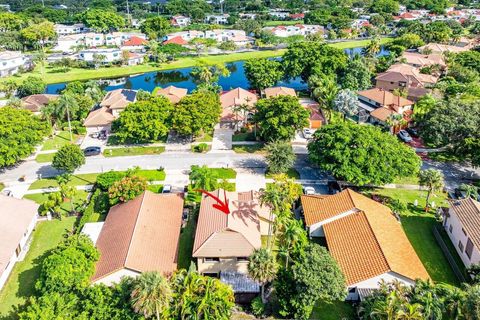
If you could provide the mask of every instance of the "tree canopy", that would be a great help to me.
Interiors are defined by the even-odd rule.
[[[125,20],[123,17],[112,11],[101,9],[90,9],[85,11],[79,15],[79,19],[88,27],[92,29],[97,32],[101,32],[105,33],[109,31],[119,29],[125,25]]]
[[[72,173],[78,168],[85,163],[85,157],[83,152],[78,145],[72,144],[66,144],[60,148],[54,156],[52,163],[52,166],[58,170],[64,171],[68,173]]]
[[[140,30],[144,33],[151,39],[162,39],[172,28],[170,22],[166,18],[158,16],[154,16],[156,17],[151,17],[146,19],[140,26]]]
[[[49,130],[48,124],[32,114],[31,112],[26,110],[5,106],[0,109],[0,167],[10,166],[16,163],[33,152],[36,145],[41,142],[44,137],[48,134]]]
[[[246,61],[244,66],[245,70],[245,75],[249,82],[251,87],[260,90],[273,86],[282,78],[283,74],[281,66],[281,62],[277,60],[265,59],[251,59]]]
[[[420,167],[420,159],[415,153],[413,149],[400,142],[396,137],[375,127],[354,124],[349,122],[342,122],[321,127],[315,134],[313,140],[308,146],[308,150],[311,161],[328,171],[338,178],[359,185],[371,184],[376,185],[382,185],[392,182],[395,178],[415,175]]]
[[[298,98],[290,96],[278,96],[258,101],[256,105],[257,111],[254,116],[254,120],[259,124],[259,133],[262,138],[268,141],[273,141],[278,140],[289,141],[294,137],[296,130],[299,130],[308,125],[309,112],[298,102]]]

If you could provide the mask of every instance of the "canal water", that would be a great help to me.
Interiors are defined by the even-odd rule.
[[[185,68],[150,72],[138,75],[128,76],[114,79],[104,80],[105,90],[109,91],[121,88],[132,89],[136,90],[141,89],[147,91],[152,92],[155,87],[165,87],[171,85],[178,87],[185,88],[191,91],[197,87],[190,77],[191,67]],[[218,84],[225,90],[240,87],[245,89],[249,89],[249,83],[245,76],[244,69],[244,61],[239,61],[226,64],[230,72],[229,77],[221,77]],[[298,77],[289,81],[281,81],[276,85],[289,87],[293,88],[297,91],[307,89],[307,84]],[[46,93],[53,94],[58,93],[65,88],[66,83],[49,84],[46,89]],[[350,56],[357,54],[362,54],[362,47],[357,48],[345,49],[345,52]],[[388,54],[388,51],[382,47],[378,55],[380,56]]]

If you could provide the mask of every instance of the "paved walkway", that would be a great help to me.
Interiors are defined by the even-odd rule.
[[[234,131],[231,129],[229,129],[217,127],[214,131],[212,143],[212,151],[225,150],[231,150],[232,148],[232,138]]]
[[[255,168],[247,169],[241,168],[236,170],[237,171],[236,184],[236,191],[241,191],[259,190],[266,187],[267,180],[265,177],[265,169],[261,168]]]

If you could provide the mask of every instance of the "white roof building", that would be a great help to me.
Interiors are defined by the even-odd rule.
[[[26,67],[30,64],[30,60],[22,53],[19,51],[4,51],[0,53],[0,77],[4,77],[15,74],[19,72],[20,68]]]

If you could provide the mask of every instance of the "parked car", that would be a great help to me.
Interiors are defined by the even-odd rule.
[[[5,189],[1,191],[1,193],[6,196],[13,196],[13,194],[11,190]]]
[[[410,128],[412,127],[406,129],[406,131],[413,137],[417,138],[419,137],[418,130],[415,128]]]
[[[168,185],[164,185],[162,191],[162,193],[171,193],[172,187],[173,186],[166,184]]]
[[[399,139],[400,139],[404,142],[408,143],[412,141],[413,140],[412,138],[406,130],[400,130],[397,135]]]
[[[101,152],[101,148],[97,146],[92,146],[84,149],[84,155],[87,156],[92,156],[99,155]]]
[[[303,131],[303,135],[305,139],[312,139],[313,137],[313,133],[314,135],[315,131],[309,128],[304,128]]]
[[[303,189],[304,194],[308,195],[312,195],[315,194],[315,189],[313,187],[309,186],[305,187]]]

